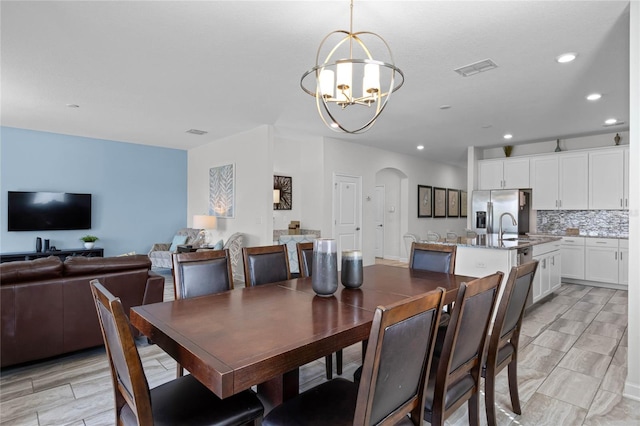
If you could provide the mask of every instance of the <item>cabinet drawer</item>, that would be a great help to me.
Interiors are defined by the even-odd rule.
[[[584,246],[585,244],[585,238],[583,237],[563,237],[562,241],[562,245],[567,246]]]
[[[532,256],[538,256],[555,250],[559,250],[561,245],[561,241],[559,239],[558,241],[554,241],[552,242],[535,245],[533,246],[532,251]]]
[[[629,244],[628,239],[620,239],[619,242],[619,248],[623,249],[621,248],[627,249],[629,248]]]
[[[618,248],[618,239],[604,238],[587,238],[586,241],[586,246],[589,247],[601,247]]]

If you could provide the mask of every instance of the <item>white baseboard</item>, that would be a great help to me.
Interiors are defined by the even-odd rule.
[[[640,386],[639,384],[631,383],[627,381],[626,383],[625,381],[625,386],[623,391],[623,395],[624,397],[638,401],[640,401]]]

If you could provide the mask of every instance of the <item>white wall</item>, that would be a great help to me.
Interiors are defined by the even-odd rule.
[[[245,246],[269,245],[272,241],[273,177],[273,131],[271,126],[260,126],[260,127],[189,150],[188,155],[188,196],[187,221],[191,226],[193,214],[208,214],[209,182],[209,168],[234,163],[235,167],[235,218],[224,219],[220,217],[217,222],[218,228],[212,232],[212,240],[227,239],[233,232],[241,232],[245,234]]]
[[[630,141],[630,135],[629,131],[618,131],[612,130],[612,132],[598,135],[585,136],[565,139],[560,139],[560,147],[562,151],[566,151],[604,147],[615,145],[614,138],[617,132],[620,137],[620,145],[629,145]],[[556,140],[518,145],[514,145],[511,157],[536,154],[554,154],[556,147]],[[505,158],[504,152],[502,147],[496,147],[482,150],[479,159]]]
[[[323,142],[321,137],[313,137],[301,135],[284,135],[276,134],[274,141],[274,149],[273,174],[292,177],[292,210],[273,210],[273,229],[279,230],[288,228],[290,221],[295,220],[301,221],[301,229],[315,229],[320,230],[322,225],[322,206],[324,198],[322,179],[323,151],[322,146]]]
[[[640,2],[632,1],[630,7],[630,91],[632,95],[630,99],[630,194],[629,233],[629,253],[630,259],[640,259],[640,119],[640,102],[638,94],[640,93]],[[629,263],[628,321],[628,373],[623,394],[640,402],[640,364],[638,360],[640,356],[640,307],[640,264],[636,261]]]
[[[334,173],[362,176],[362,192],[363,204],[362,217],[363,243],[362,247],[364,265],[375,263],[374,250],[375,246],[374,221],[375,206],[373,201],[376,183],[376,173],[382,169],[391,168],[396,169],[408,176],[406,189],[398,188],[406,200],[406,213],[407,220],[406,229],[401,229],[401,234],[408,232],[424,236],[429,229],[443,234],[448,230],[463,231],[466,225],[466,219],[454,218],[441,219],[425,218],[417,218],[417,184],[456,189],[466,189],[466,169],[434,162],[417,157],[399,154],[325,137],[324,144],[324,189],[327,201],[323,207],[323,235],[327,236],[331,235],[332,227],[331,221],[332,215],[332,181]],[[398,245],[402,244],[400,235],[398,235]],[[371,197],[371,201],[367,201],[367,197]]]

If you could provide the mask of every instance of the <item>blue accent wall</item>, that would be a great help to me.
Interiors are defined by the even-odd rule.
[[[0,127],[0,206],[0,252],[35,251],[36,236],[48,240],[59,249],[81,248],[83,244],[78,238],[89,233],[99,237],[96,247],[104,248],[106,257],[134,251],[139,254],[146,254],[154,242],[170,242],[176,230],[187,226],[187,151],[149,146],[6,127]],[[40,191],[86,193],[92,193],[92,230],[7,232],[7,191]]]

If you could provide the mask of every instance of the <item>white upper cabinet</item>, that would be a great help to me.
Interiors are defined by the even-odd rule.
[[[586,210],[588,206],[588,153],[573,153],[571,154],[564,154],[534,157],[530,159],[530,181],[533,192],[532,197],[532,209],[537,210]]]
[[[625,201],[628,203],[628,195],[625,199],[624,190],[624,152],[620,149],[613,150],[595,151],[589,153],[589,209],[617,210],[625,208]]]
[[[558,208],[559,190],[558,158],[557,154],[552,156],[541,156],[530,159],[530,179],[532,191],[532,209],[537,210],[554,210]]]
[[[501,189],[511,189],[530,188],[529,173],[529,158],[519,158],[517,159],[493,160],[484,160],[478,162],[478,189],[482,190]]]
[[[630,152],[628,147],[623,149],[624,158],[623,167],[623,187],[624,209],[629,209],[629,178]]]

